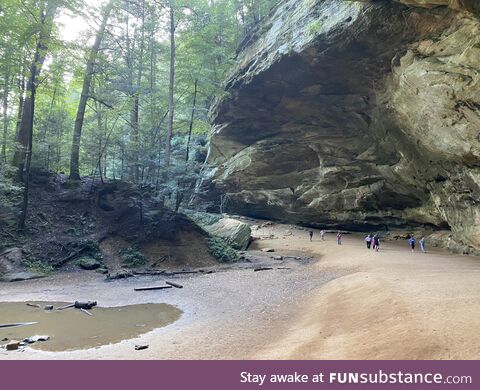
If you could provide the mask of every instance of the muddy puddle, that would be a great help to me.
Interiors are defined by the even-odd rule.
[[[38,322],[35,324],[26,326],[9,328],[0,328],[0,344],[6,344],[5,339],[20,341],[33,335],[47,335],[51,338],[47,341],[30,344],[31,348],[49,351],[64,351],[91,348],[114,343],[133,338],[157,328],[161,328],[178,320],[182,311],[168,304],[142,304],[117,307],[95,307],[90,310],[91,316],[78,309],[72,308],[61,310],[44,310],[45,305],[52,305],[56,308],[69,304],[65,302],[28,302],[29,304],[38,304],[40,308],[28,306],[25,302],[0,302],[0,324],[31,322]]]

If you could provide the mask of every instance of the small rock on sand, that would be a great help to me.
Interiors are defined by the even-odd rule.
[[[24,339],[23,342],[26,343],[30,344],[41,341],[46,341],[50,339],[51,338],[47,335],[35,335]]]
[[[137,344],[139,345],[135,345],[135,350],[143,350],[148,348],[150,346],[147,344]]]
[[[7,351],[18,350],[19,346],[20,346],[20,342],[16,340],[12,340],[5,345]]]
[[[272,248],[264,248],[260,250],[263,252],[274,252],[276,251]]]

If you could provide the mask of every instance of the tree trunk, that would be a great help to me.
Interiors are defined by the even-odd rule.
[[[90,51],[83,82],[82,91],[75,121],[71,153],[70,170],[70,174],[69,176],[71,180],[80,180],[79,163],[79,159],[81,135],[87,102],[89,98],[90,86],[94,71],[97,56],[105,31],[108,19],[113,6],[114,0],[110,0],[103,13],[102,22],[96,35],[95,41]]]
[[[188,162],[189,160],[190,143],[193,127],[194,117],[196,106],[197,91],[198,79],[196,79],[194,85],[194,91],[193,102],[190,121],[189,127],[188,140],[187,138],[186,152],[185,161]]]
[[[173,132],[174,106],[174,88],[175,66],[175,17],[173,0],[170,0],[169,6],[170,22],[170,58],[169,81],[168,109],[167,131],[167,135],[165,151],[165,164],[167,168],[170,166],[171,160],[171,143]]]
[[[24,103],[25,85],[25,77],[23,67],[22,68],[21,74],[22,73],[21,77],[18,82],[19,90],[19,101],[17,117],[15,128],[15,135],[14,139],[17,140],[21,123],[23,110]]]
[[[23,192],[23,199],[18,224],[19,228],[23,229],[25,224],[28,202],[29,181],[32,149],[33,129],[33,125],[35,106],[35,100],[38,77],[41,71],[47,52],[47,46],[53,27],[54,19],[58,6],[58,1],[46,2],[45,8],[40,11],[40,23],[41,29],[38,37],[33,60],[31,64],[25,99],[23,105],[22,116],[19,129],[13,161],[13,166],[17,168],[16,175],[17,182],[23,182],[24,186]]]
[[[140,92],[143,69],[144,39],[145,41],[145,0],[142,0],[142,22],[141,27],[140,50],[138,61],[138,71],[136,85],[136,91],[134,97],[134,101],[131,118],[132,118],[133,135],[134,143],[134,150],[135,178],[135,182],[139,183],[139,171],[140,167],[138,150],[140,149],[139,141],[139,104]]]
[[[8,115],[8,105],[9,83],[9,78],[8,71],[5,76],[5,80],[3,94],[3,132],[1,152],[1,162],[5,164],[7,160],[6,155],[6,143],[8,131],[8,122],[9,124]]]

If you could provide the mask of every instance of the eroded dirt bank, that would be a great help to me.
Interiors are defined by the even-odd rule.
[[[273,225],[254,231],[264,238],[255,242],[252,251],[268,247],[276,250],[263,256],[300,255],[312,256],[312,261],[301,261],[290,258],[278,262],[278,266],[289,269],[254,272],[252,266],[198,276],[176,277],[185,288],[135,293],[133,287],[158,283],[161,277],[144,277],[105,283],[100,275],[90,273],[57,275],[48,279],[0,285],[0,301],[97,299],[102,306],[114,306],[150,302],[165,302],[176,306],[184,312],[177,322],[134,339],[89,350],[55,353],[27,349],[23,352],[1,353],[0,359],[238,359],[248,358],[303,359],[477,359],[480,345],[480,312],[476,309],[480,303],[480,263],[476,257],[456,256],[436,252],[425,255],[410,252],[404,243],[383,243],[380,253],[365,250],[360,236],[344,235],[344,245],[338,248],[331,233],[323,243],[315,233],[313,242],[309,242],[307,231],[283,225]],[[146,351],[134,351],[133,346],[140,341],[150,346]]]

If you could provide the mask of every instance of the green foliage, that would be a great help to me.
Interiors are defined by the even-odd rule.
[[[2,163],[0,166],[0,250],[17,242],[19,238],[11,232],[15,231],[17,217],[19,212],[19,206],[21,202],[23,193],[22,188],[14,183],[11,178],[13,173],[12,168]]]
[[[42,275],[48,275],[54,272],[54,267],[48,264],[36,259],[31,259],[27,260],[26,265],[27,269],[31,272]]]
[[[119,254],[124,266],[129,267],[127,268],[132,268],[144,265],[146,263],[146,259],[142,252],[136,247],[132,246],[119,251],[121,252]]]
[[[80,148],[80,171],[82,175],[124,180],[154,187],[157,195],[173,208],[178,208],[183,201],[189,199],[200,176],[201,167],[206,155],[206,144],[210,131],[208,113],[215,99],[225,94],[223,83],[235,61],[237,47],[274,5],[276,0],[224,0],[220,1],[192,0],[174,4],[176,53],[175,61],[173,137],[170,166],[165,165],[169,79],[169,9],[156,0],[113,1],[113,7],[94,67],[82,132]],[[24,89],[39,32],[45,28],[38,17],[46,5],[59,5],[54,23],[52,35],[45,48],[48,59],[39,76],[36,94],[33,135],[32,167],[68,173],[74,126],[92,41],[102,14],[102,5],[89,3],[88,7],[77,0],[2,0],[0,11],[0,97],[8,106],[0,110],[3,133],[0,158],[2,162],[10,161],[16,147],[15,136],[21,97],[25,95]],[[89,28],[73,42],[63,39],[59,22],[66,13],[73,14]],[[70,233],[81,236],[87,229],[77,227]],[[16,202],[12,191],[8,190],[9,202]],[[6,181],[0,176],[0,187]]]
[[[76,247],[80,249],[81,248],[82,249],[82,253],[83,255],[87,255],[92,257],[99,261],[103,261],[103,257],[99,246],[98,243],[92,240],[88,239],[82,239],[77,242]]]
[[[208,247],[212,255],[220,261],[226,263],[235,262],[240,259],[236,250],[231,247],[223,238],[217,237],[209,237],[207,243],[208,243]]]

